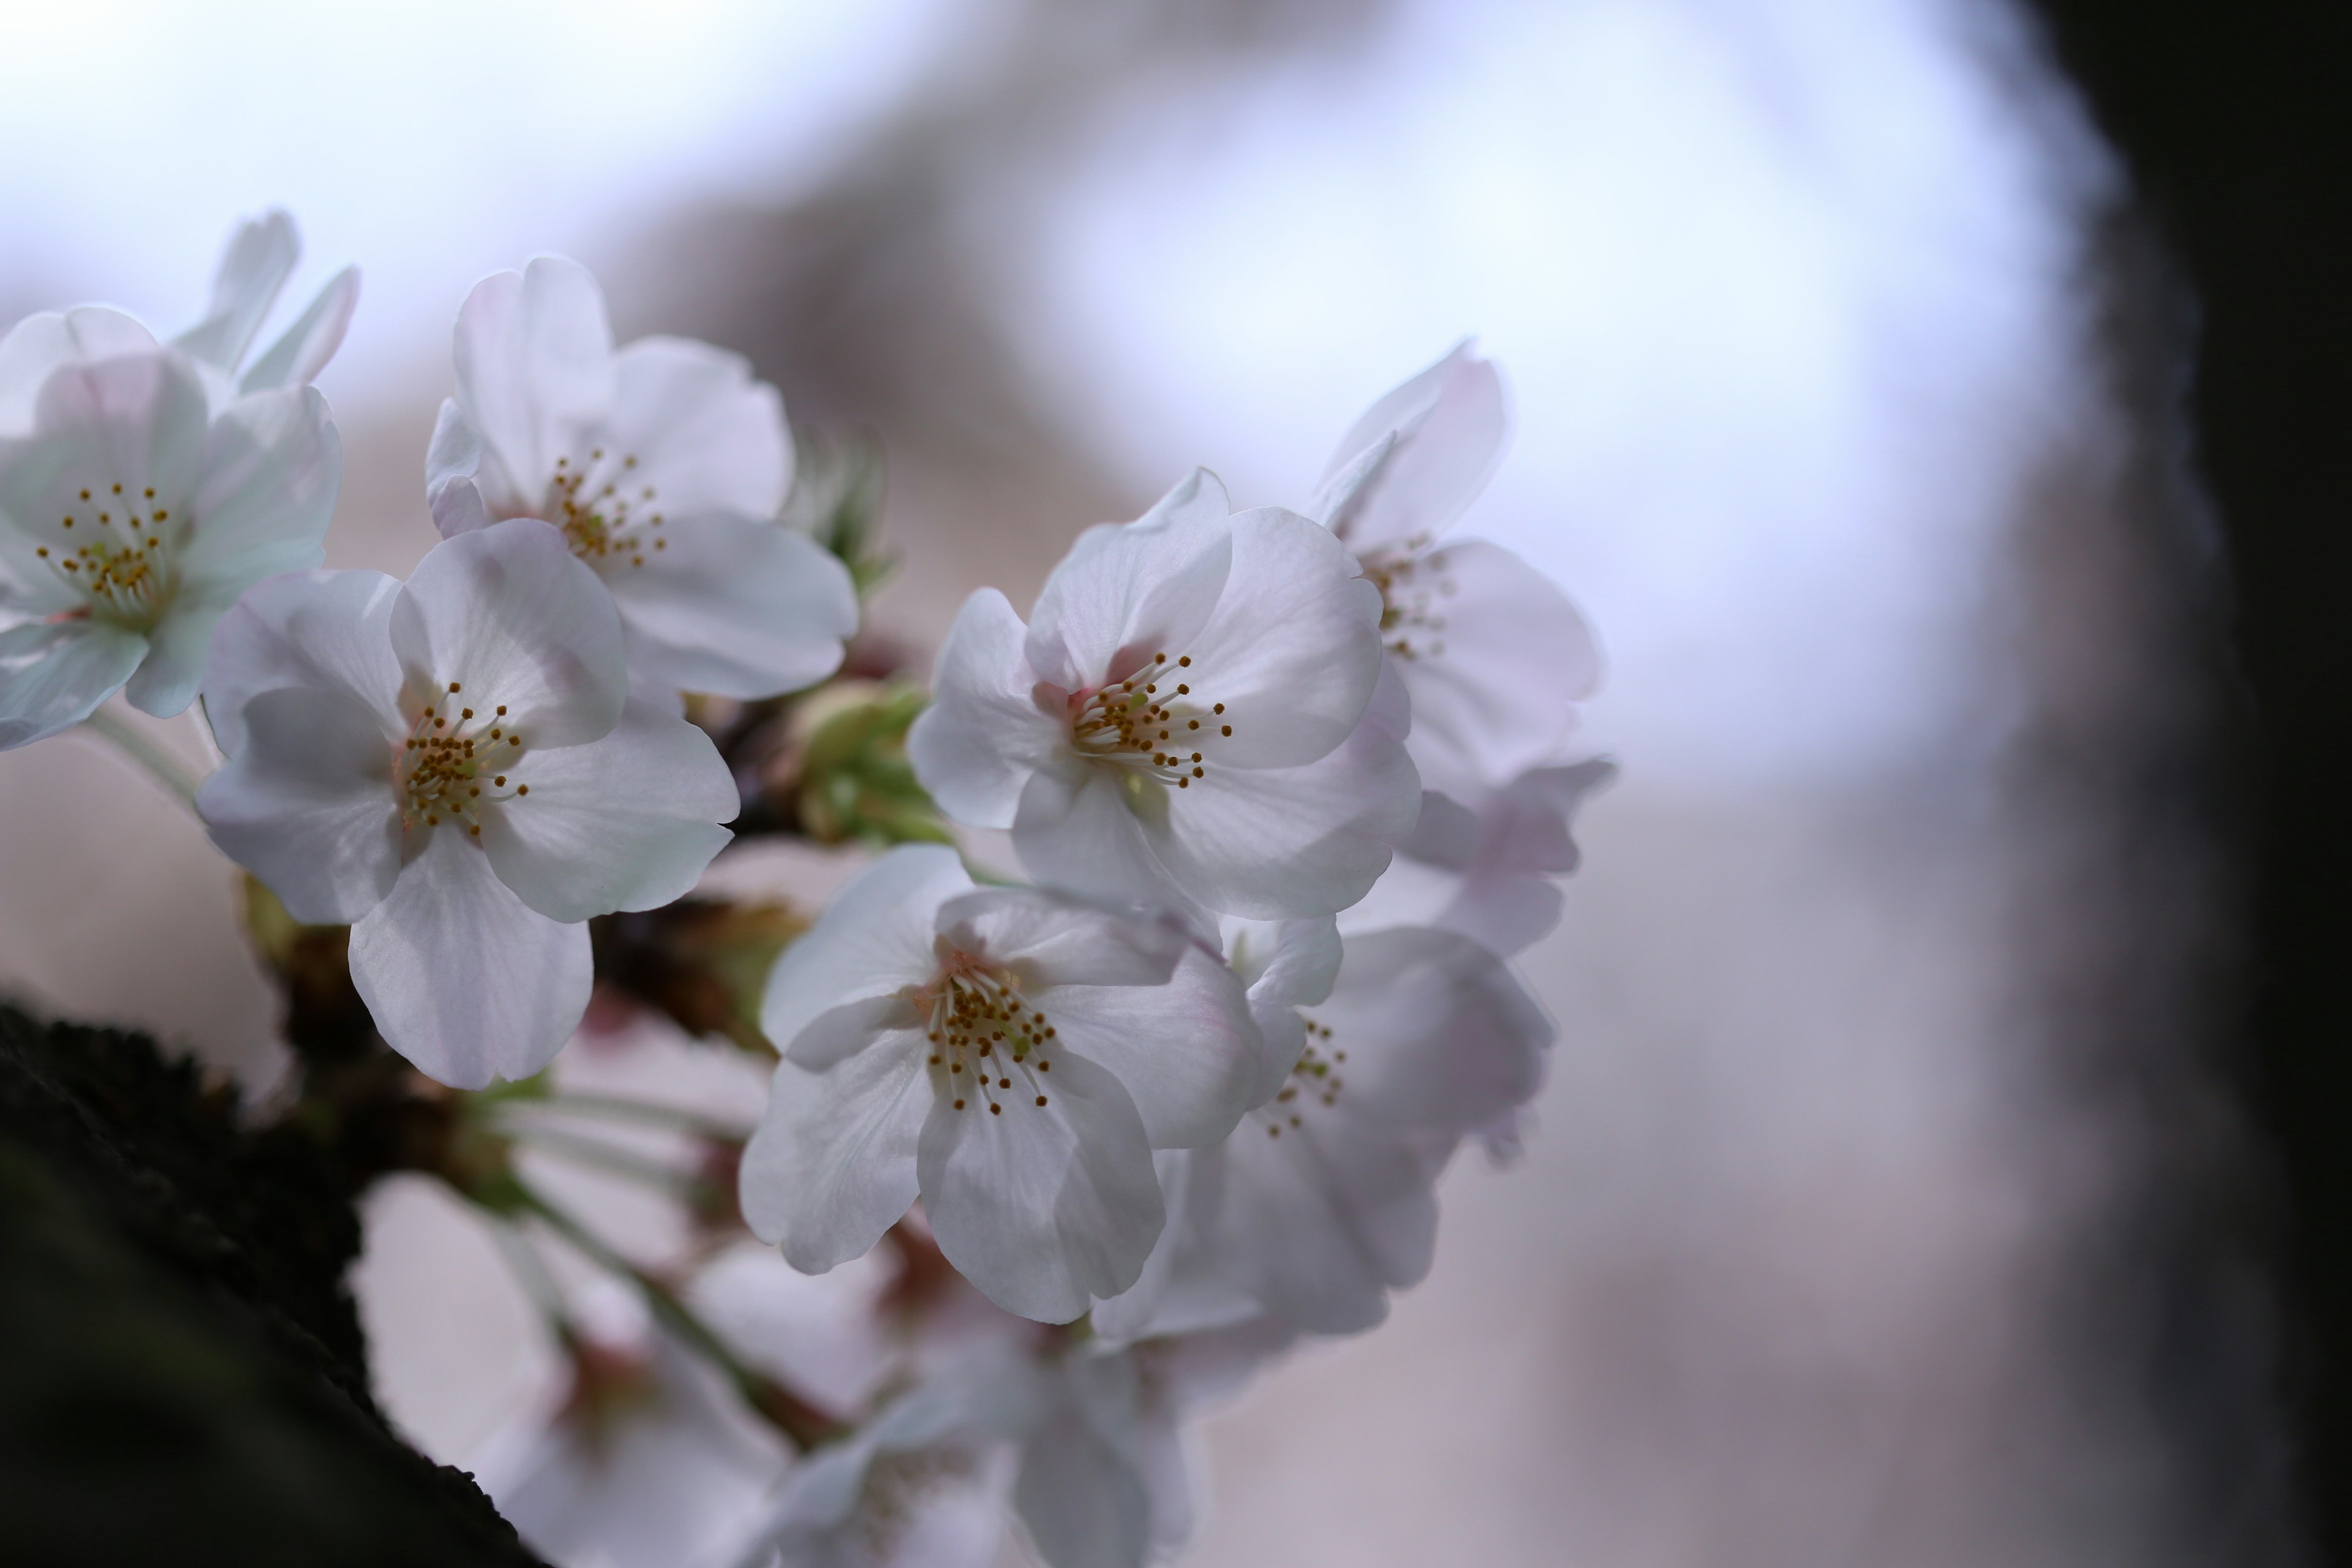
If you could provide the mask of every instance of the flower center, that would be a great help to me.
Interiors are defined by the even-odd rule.
[[[912,990],[910,998],[926,1016],[929,1073],[936,1091],[950,1099],[952,1110],[962,1110],[976,1099],[996,1115],[1016,1098],[1014,1075],[1021,1077],[1023,1092],[1040,1109],[1049,1102],[1043,1085],[1056,1032],[1042,1011],[1029,1005],[1009,972],[975,955],[950,949],[932,982]]]
[[[1382,601],[1381,629],[1385,646],[1391,656],[1404,661],[1444,656],[1445,618],[1436,611],[1435,600],[1453,597],[1458,590],[1454,579],[1444,574],[1443,552],[1420,553],[1427,542],[1417,537],[1398,552],[1375,553],[1360,559],[1361,574],[1380,590]]]
[[[1270,1138],[1279,1137],[1286,1126],[1296,1130],[1302,1125],[1301,1110],[1308,1102],[1334,1106],[1343,1088],[1343,1079],[1336,1068],[1346,1060],[1347,1053],[1332,1047],[1333,1030],[1307,1017],[1307,1044],[1283,1088],[1257,1113]]]
[[[436,703],[417,705],[417,717],[394,764],[394,784],[401,804],[403,830],[437,826],[446,822],[466,826],[469,837],[480,837],[480,807],[528,796],[529,785],[510,783],[508,771],[523,757],[523,739],[507,721],[507,707],[499,704],[486,719],[478,719],[475,708],[462,706],[462,683],[452,681]]]
[[[562,529],[576,555],[593,565],[624,564],[642,568],[647,552],[666,550],[667,541],[658,534],[666,520],[656,507],[656,489],[633,480],[639,459],[630,453],[611,458],[604,447],[593,447],[585,463],[574,463],[570,457],[558,457],[545,514]]]
[[[1192,665],[1190,656],[1180,657],[1171,668],[1164,652],[1126,680],[1075,693],[1068,700],[1071,742],[1076,752],[1090,760],[1117,764],[1139,777],[1149,777],[1181,789],[1206,776],[1206,749],[1234,733],[1223,702],[1206,703],[1196,697],[1188,680],[1177,679]],[[1173,688],[1163,696],[1162,684]]]
[[[79,489],[78,499],[61,516],[56,544],[37,543],[35,553],[89,600],[90,613],[121,626],[143,632],[152,627],[168,604],[175,581],[170,562],[176,535],[170,509],[155,505],[155,489],[146,486],[132,495],[121,481]]]

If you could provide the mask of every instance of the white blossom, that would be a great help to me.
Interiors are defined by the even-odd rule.
[[[0,343],[0,749],[21,745],[77,725],[120,688],[141,710],[163,717],[181,712],[198,692],[214,626],[245,589],[266,576],[318,564],[341,474],[340,438],[320,395],[309,385],[286,384],[214,403],[205,372],[186,353],[159,344],[135,320],[100,306],[26,319]]]
[[[498,272],[478,284],[462,307],[455,333],[456,395],[444,403],[427,459],[428,498],[439,530],[449,538],[507,518],[531,516],[551,522],[610,590],[626,628],[631,672],[646,686],[751,699],[800,689],[833,673],[857,623],[856,595],[845,566],[810,538],[775,521],[792,479],[793,452],[780,397],[740,357],[688,339],[652,335],[615,350],[601,289],[586,269],[564,258],[539,257],[522,273]]]
[[[1552,1026],[1499,959],[1457,932],[1405,927],[1347,937],[1338,974],[1325,999],[1302,1008],[1307,1043],[1283,1084],[1219,1147],[1160,1156],[1171,1221],[1135,1291],[1096,1309],[1096,1328],[1118,1339],[1206,1331],[1268,1316],[1297,1331],[1331,1334],[1370,1328],[1385,1316],[1387,1292],[1419,1282],[1431,1263],[1436,1217],[1434,1180],[1464,1137],[1491,1127],[1530,1099],[1541,1081]]]
[[[1459,796],[1500,784],[1556,755],[1599,675],[1598,650],[1581,616],[1555,584],[1514,554],[1486,541],[1440,542],[1442,537],[1485,487],[1502,452],[1507,421],[1499,377],[1465,344],[1376,402],[1342,439],[1327,469],[1312,510],[1350,548],[1382,596],[1381,637],[1410,692],[1413,721],[1410,747],[1425,786]]]
[[[538,1071],[565,1041],[585,1008],[592,977],[586,919],[613,910],[653,909],[685,893],[728,837],[739,801],[729,772],[702,731],[625,689],[622,634],[611,599],[549,524],[520,519],[442,542],[404,585],[373,572],[285,576],[260,585],[219,625],[205,704],[228,762],[205,785],[197,803],[216,844],[269,885],[298,921],[352,923],[352,975],[386,1041],[435,1079],[465,1089]]]
[[[787,949],[769,978],[761,1027],[782,1052],[765,1119],[744,1154],[741,1183],[745,1217],[798,1268],[818,1273],[865,1252],[919,1196],[941,1252],[983,1293],[1008,1310],[1050,1322],[1068,1320],[1132,1283],[1163,1222],[1151,1150],[1214,1144],[1233,1130],[1258,1078],[1259,1040],[1240,986],[1223,964],[1169,922],[1114,913],[1042,889],[975,889],[952,850],[920,845],[892,850],[835,899],[815,928]]]
[[[1421,817],[1373,891],[1341,917],[1341,929],[1353,931],[1414,923],[1460,931],[1500,956],[1514,956],[1547,934],[1558,923],[1564,900],[1556,879],[1577,869],[1581,855],[1570,833],[1573,817],[1586,796],[1615,776],[1614,765],[1602,759],[1531,769],[1498,787],[1483,789],[1465,802],[1434,791],[1425,792]]]
[[[332,277],[270,347],[247,365],[247,353],[300,256],[299,238],[291,216],[279,209],[241,225],[226,249],[215,273],[207,310],[198,322],[172,341],[202,368],[215,402],[311,382],[339,349],[357,304],[361,276],[358,267],[347,267]]]
[[[1051,575],[1025,626],[1001,594],[982,589],[964,605],[940,655],[933,706],[916,722],[908,748],[919,776],[948,815],[974,826],[1006,827],[1033,877],[1095,897],[1266,918],[1316,918],[1352,904],[1372,885],[1418,811],[1418,784],[1400,737],[1408,721],[1400,690],[1391,713],[1373,702],[1381,672],[1378,595],[1327,531],[1278,508],[1231,514],[1220,484],[1203,470],[1187,479],[1138,521],[1087,530]]]

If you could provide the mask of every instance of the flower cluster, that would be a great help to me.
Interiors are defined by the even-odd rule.
[[[1244,508],[1199,469],[1139,518],[1080,533],[1025,617],[992,588],[973,594],[945,634],[927,698],[877,653],[849,660],[864,593],[887,567],[866,547],[874,487],[846,447],[793,435],[777,393],[732,353],[672,337],[615,346],[594,279],[554,257],[483,280],[457,312],[454,385],[425,454],[425,496],[441,536],[407,577],[320,569],[340,473],[336,431],[310,380],[339,344],[358,275],[340,274],[257,360],[246,353],[299,255],[290,221],[274,213],[235,236],[203,321],[169,343],[104,307],[29,318],[0,342],[0,747],[82,724],[117,689],[151,715],[201,708],[220,763],[194,796],[212,841],[256,879],[254,939],[289,985],[288,1035],[310,1070],[292,1114],[382,1149],[451,1182],[509,1240],[572,1371],[561,1402],[526,1415],[485,1477],[529,1538],[554,1555],[619,1563],[984,1563],[1010,1510],[1053,1568],[1139,1564],[1181,1544],[1192,1521],[1182,1424],[1303,1337],[1362,1331],[1431,1267],[1439,1176],[1465,1140],[1505,1152],[1542,1077],[1553,1028],[1506,962],[1557,921],[1573,811],[1609,768],[1563,752],[1598,658],[1559,589],[1496,545],[1448,538],[1503,450],[1502,384],[1465,346],[1379,401],[1342,440],[1308,509]],[[761,1110],[583,1090],[573,1036],[652,1009],[764,1071]],[[736,836],[788,835],[875,851],[816,918],[697,891]],[[589,1160],[661,1187],[690,1241],[659,1264],[625,1254],[536,1174],[539,1156]],[[1007,833],[1020,880],[967,860],[956,827]],[[657,1129],[635,1149],[571,1128],[601,1115]],[[347,1070],[387,1047],[428,1078]]]

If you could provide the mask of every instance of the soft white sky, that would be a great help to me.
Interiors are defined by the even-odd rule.
[[[1503,361],[1516,393],[1520,436],[1495,489],[1470,521],[1550,568],[1593,614],[1612,661],[1590,734],[1655,776],[1720,785],[1808,784],[1911,758],[1966,699],[1978,570],[2025,442],[2051,418],[2064,345],[2053,310],[2063,239],[2004,94],[1967,61],[1937,0],[1413,0],[1368,55],[1185,97],[1140,99],[1077,144],[1060,177],[973,193],[992,208],[971,263],[1002,269],[1009,330],[1040,384],[1144,487],[1206,461],[1246,500],[1304,500],[1330,442],[1363,402],[1471,332]],[[661,6],[569,3],[321,5],[289,0],[89,0],[72,6],[5,0],[0,71],[0,311],[107,297],[171,327],[194,315],[215,247],[236,214],[280,202],[298,212],[310,248],[298,292],[350,258],[369,273],[353,340],[321,384],[347,407],[439,350],[452,310],[474,278],[543,248],[605,249],[653,214],[803,184],[987,22],[994,0],[674,0]]]

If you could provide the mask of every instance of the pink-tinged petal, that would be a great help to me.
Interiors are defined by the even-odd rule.
[[[22,318],[0,341],[0,437],[23,436],[33,428],[38,395],[53,372],[66,365],[158,353],[162,345],[136,318],[105,306],[85,306],[63,312],[40,312]]]
[[[1232,565],[1228,539],[1230,506],[1222,483],[1205,469],[1196,469],[1133,523],[1098,525],[1084,531],[1049,577],[1034,608],[1026,637],[1026,658],[1037,677],[1068,691],[1121,678],[1160,650],[1174,654],[1193,638],[1217,604]]]
[[[854,582],[843,563],[814,541],[776,522],[737,515],[673,517],[625,557],[616,553],[603,562],[603,574],[619,608],[628,640],[631,668],[677,689],[755,700],[804,689],[830,676],[841,664],[845,642],[857,629],[858,607]]]
[[[402,734],[409,725],[398,710],[402,675],[389,638],[392,610],[402,585],[397,579],[370,570],[299,572],[266,580],[247,592],[220,619],[212,637],[205,690],[205,713],[223,752],[234,756],[245,746],[244,706],[257,694],[283,687],[317,687],[353,698],[375,714],[385,736]]]
[[[1031,993],[1032,1005],[1045,1014],[1062,1046],[1108,1069],[1128,1091],[1153,1148],[1198,1148],[1225,1139],[1250,1103],[1260,1077],[1261,1038],[1240,984],[1221,961],[1198,946],[1185,945],[1181,963],[1164,984],[1136,987],[1077,984]]]
[[[1244,767],[1295,767],[1328,754],[1357,727],[1381,675],[1380,592],[1359,575],[1355,561],[1328,531],[1293,513],[1265,508],[1232,520],[1232,574],[1210,620],[1194,637],[1169,648],[1171,658],[1190,657],[1190,667],[1163,670],[1157,682],[1164,703],[1176,684],[1192,688],[1177,703],[1189,702],[1202,728],[1176,739],[1181,751],[1202,750],[1212,762]]]
[[[1144,819],[1144,836],[1153,854],[1184,892],[1213,910],[1261,919],[1307,919],[1333,913],[1360,900],[1390,863],[1393,846],[1411,831],[1421,806],[1419,782],[1402,743],[1377,725],[1364,724],[1337,750],[1315,763],[1295,768],[1210,768],[1185,791],[1162,790],[1164,820]]]
[[[956,852],[941,845],[918,845],[895,847],[852,880],[832,899],[815,926],[787,947],[766,980],[761,1019],[762,1032],[779,1050],[790,1054],[799,1035],[819,1016],[845,1003],[895,994],[929,981],[936,970],[934,915],[940,905],[974,886]]]
[[[291,216],[282,210],[274,210],[243,224],[232,237],[215,273],[205,318],[174,340],[174,345],[194,358],[229,373],[241,362],[300,255],[299,242]]]
[[[804,1273],[822,1273],[866,1253],[915,1202],[918,1187],[918,1144],[933,1097],[927,1079],[921,1035],[908,1031],[886,1036],[823,1072],[808,1072],[787,1059],[779,1063],[761,1124],[746,1147],[740,1169],[740,1195],[745,1220],[762,1240],[781,1244],[787,1261]]]
[[[793,450],[780,395],[772,385],[754,380],[748,360],[705,343],[675,337],[653,336],[632,342],[615,355],[614,399],[601,435],[614,452],[637,459],[630,479],[655,492],[649,502],[670,518],[705,511],[735,512],[763,521],[777,516],[792,479]]]
[[[1075,1053],[1058,1052],[1038,1094],[1024,1078],[1007,1089],[967,1090],[960,1110],[948,1095],[935,1095],[919,1145],[919,1185],[936,1239],[950,1263],[986,1296],[1009,1311],[1043,1321],[1067,1322],[1085,1312],[1093,1298],[1114,1296],[1132,1285],[1162,1226],[1164,1211],[1143,1124],[1129,1094],[1112,1074]]]
[[[332,358],[345,336],[359,299],[362,275],[357,266],[348,266],[330,279],[286,331],[249,368],[237,385],[240,395],[310,384]]]
[[[1469,798],[1557,755],[1576,718],[1576,704],[1591,693],[1601,673],[1599,650],[1584,620],[1557,585],[1511,552],[1481,540],[1444,547],[1393,567],[1391,606],[1404,612],[1386,632],[1392,658],[1412,697],[1412,752],[1429,786]]]
[[[206,436],[203,475],[190,501],[194,523],[178,560],[183,591],[229,601],[264,577],[316,567],[323,561],[323,542],[339,491],[341,465],[341,437],[317,389],[301,385],[238,399],[213,421]]]
[[[530,515],[544,504],[544,498],[527,496],[453,398],[443,401],[428,447],[426,463],[427,501],[436,527],[445,539],[485,528],[509,516]]]
[[[1034,888],[987,888],[962,894],[940,905],[934,921],[941,937],[956,949],[1013,968],[1024,990],[1061,987],[1157,987],[1166,984],[1192,943],[1181,929],[1170,923],[1108,911],[1049,889]]]
[[[478,847],[458,831],[435,830],[423,853],[404,866],[390,894],[352,927],[350,952],[352,978],[385,1042],[423,1072],[453,1088],[479,1089],[498,1078],[522,1079],[544,1068],[576,1028],[593,989],[593,960],[586,925],[557,922],[531,910],[500,881]]]
[[[457,681],[464,705],[480,711],[505,706],[529,747],[557,748],[583,744],[607,734],[620,721],[626,693],[625,642],[617,611],[596,574],[577,560],[556,528],[535,519],[514,519],[440,542],[418,564],[394,606],[390,631],[411,695],[429,701]]]
[[[480,812],[480,843],[501,879],[532,908],[558,921],[582,921],[609,912],[658,908],[688,893],[732,834],[719,823],[734,819],[740,806],[732,776],[705,731],[652,704],[631,700],[613,731],[587,744],[551,750],[531,749],[513,766],[507,790],[529,789]]]
[[[1314,514],[1357,552],[1424,548],[1452,524],[1484,489],[1500,458],[1508,423],[1499,378],[1489,363],[1476,358],[1466,342],[1377,402],[1343,438],[1325,475]]]
[[[59,733],[83,721],[129,678],[147,651],[147,641],[135,634],[85,619],[23,625],[0,632],[0,752]]]
[[[190,361],[166,351],[61,366],[48,377],[36,403],[33,438],[12,444],[0,459],[0,509],[21,531],[38,531],[59,554],[68,543],[58,519],[71,512],[92,542],[126,541],[132,506],[146,514],[158,508],[175,513],[167,538],[187,523],[184,502],[194,489],[203,467],[209,416],[202,379]],[[94,492],[91,501],[80,500],[84,489]],[[94,526],[93,512],[109,520]]]
[[[1141,1472],[1140,1435],[1143,1393],[1131,1358],[1123,1352],[1076,1352],[1060,1371],[1058,1395],[1024,1445],[1022,1467],[1014,1489],[1014,1505],[1048,1568],[1144,1568],[1152,1542],[1151,1499]]]
[[[321,689],[283,688],[255,696],[241,713],[244,745],[203,787],[196,805],[216,847],[270,887],[296,920],[314,924],[350,923],[364,916],[390,894],[402,869],[402,829],[392,778],[393,746],[376,712],[348,695]]]
[[[1024,650],[1026,629],[1001,592],[989,587],[975,592],[959,611],[936,663],[931,704],[915,720],[907,747],[919,780],[947,816],[969,826],[1004,828],[1013,826],[1025,781],[1065,748],[1067,719],[1040,708],[1036,676],[1030,668]]]
[[[1322,1002],[1329,994],[1341,963],[1342,950],[1336,918],[1266,922],[1224,921],[1224,947],[1237,977],[1247,985],[1247,1003],[1264,1040],[1259,1077],[1250,1097],[1250,1105],[1259,1105],[1276,1092],[1297,1060],[1305,1041],[1305,1024],[1297,1008]]]
[[[499,272],[478,282],[461,308],[453,339],[457,404],[520,489],[513,498],[519,510],[536,510],[537,497],[556,473],[556,463],[611,406],[616,384],[612,338],[601,290],[587,269],[565,258],[543,256],[533,259],[522,273]],[[488,496],[495,507],[505,498]]]

